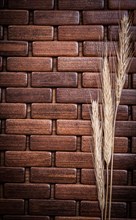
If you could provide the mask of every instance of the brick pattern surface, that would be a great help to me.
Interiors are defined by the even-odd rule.
[[[98,202],[92,154],[93,150],[92,131],[90,120],[91,96],[95,100],[98,96],[101,104],[101,64],[103,51],[106,39],[108,44],[107,49],[110,61],[111,73],[114,79],[115,71],[115,59],[118,42],[119,19],[125,14],[130,14],[132,26],[132,35],[133,57],[123,90],[117,116],[116,129],[114,162],[113,187],[112,220],[136,220],[136,0],[9,0],[0,0],[0,103],[0,220],[100,220],[100,212]]]

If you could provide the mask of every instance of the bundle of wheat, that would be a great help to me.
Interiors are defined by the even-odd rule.
[[[91,119],[93,132],[93,137],[94,149],[93,154],[94,166],[98,195],[98,199],[100,206],[101,214],[101,218],[106,220],[108,215],[108,219],[110,220],[111,216],[112,189],[113,175],[113,164],[114,146],[115,126],[117,111],[120,101],[121,95],[125,81],[126,76],[129,68],[130,62],[132,56],[130,46],[130,24],[128,16],[124,15],[124,17],[122,18],[119,30],[119,41],[118,50],[116,53],[116,64],[115,62],[116,70],[116,74],[114,86],[111,77],[108,58],[107,51],[107,46],[106,46],[103,59],[101,83],[102,83],[102,87],[101,91],[102,97],[102,114],[99,113],[99,104],[98,100],[93,100],[92,103]],[[104,177],[104,160],[106,164],[106,181],[105,181]],[[110,182],[109,179],[109,165],[111,165],[110,172]],[[106,182],[106,190],[105,187],[105,183]],[[110,187],[110,193],[109,189]]]

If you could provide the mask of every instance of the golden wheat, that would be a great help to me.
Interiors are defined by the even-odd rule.
[[[99,111],[99,105],[98,101],[92,101],[92,108],[91,119],[93,132],[94,152],[94,167],[98,194],[98,198],[100,206],[102,219],[107,219],[107,206],[108,208],[108,219],[110,220],[111,216],[112,189],[113,175],[113,164],[114,146],[115,126],[117,111],[119,105],[122,92],[125,81],[126,75],[129,68],[131,55],[132,57],[130,46],[130,24],[128,16],[124,15],[123,20],[122,18],[119,33],[119,47],[117,52],[116,75],[116,79],[114,84],[115,86],[115,92],[113,93],[112,89],[113,87],[109,68],[109,64],[107,54],[107,49],[106,47],[103,60],[102,73],[102,109],[103,115],[100,117]],[[107,181],[106,186],[106,191],[105,189],[104,168],[104,159],[106,163],[107,172],[106,177]],[[111,163],[110,185],[109,202],[108,199],[108,193],[109,181],[108,177],[109,173],[109,164]],[[105,197],[105,190],[107,195]]]

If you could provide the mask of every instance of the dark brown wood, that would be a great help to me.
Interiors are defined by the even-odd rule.
[[[27,73],[21,72],[1,72],[0,75],[0,86],[3,87],[26,87],[27,85]]]
[[[14,166],[12,167],[21,166],[25,167],[38,166],[47,166],[47,167],[51,165],[51,154],[48,152],[33,152],[27,151],[21,152],[17,151],[15,152],[7,151],[5,155],[5,165],[8,166]]]
[[[21,183],[19,184],[7,183],[4,185],[5,197],[8,198],[13,198],[17,199],[22,198],[28,199],[33,198],[49,198],[50,196],[50,186],[46,184],[31,184]]]
[[[51,71],[52,69],[52,59],[50,58],[45,58],[41,57],[43,58],[31,57],[22,57],[24,58],[18,57],[9,57],[7,60],[7,67],[8,71]]]
[[[32,86],[35,87],[77,87],[77,82],[78,74],[75,72],[43,72],[45,73],[37,72],[33,72],[32,75]]]
[[[64,25],[79,24],[79,12],[77,11],[67,11],[55,10],[53,11],[35,11],[34,14],[34,24],[53,25]]]
[[[26,42],[9,41],[3,41],[1,42],[0,43],[0,55],[3,56],[27,56],[28,54],[28,43]]]
[[[120,10],[116,11],[115,10],[103,11],[98,10],[96,11],[87,11],[83,12],[83,23],[86,24],[104,24],[102,25],[114,24],[118,25],[120,18],[124,16],[122,15],[126,15],[128,14],[127,11]]]
[[[51,134],[52,128],[52,124],[50,120],[40,120],[36,119],[38,120],[26,119],[15,119],[17,120],[11,119],[7,119],[6,124],[6,133],[11,134]]]
[[[80,41],[89,40],[101,40],[103,39],[104,31],[103,26],[97,26],[82,25],[78,26],[80,25],[76,26],[60,26],[58,30],[58,34],[59,40],[76,40]]]
[[[69,0],[60,0],[59,3],[59,9],[70,9],[74,10],[72,9],[81,10],[89,10],[102,9],[104,6],[104,1],[102,0],[97,0],[93,1],[95,0],[90,1],[84,0],[85,1],[79,0],[73,0],[75,1]]]
[[[0,22],[2,25],[17,24],[28,24],[28,15],[29,17],[28,11],[24,10],[9,10],[5,9],[7,10],[0,10]]]
[[[33,150],[40,150],[59,151],[75,151],[76,149],[76,143],[77,139],[76,136],[70,136],[52,135],[45,135],[47,136],[39,135],[31,135],[30,140],[30,149]]]
[[[38,183],[76,183],[76,169],[66,168],[31,168],[31,182]]]
[[[9,213],[7,214],[24,214],[24,200],[20,199],[15,199],[17,200],[13,199],[1,199],[0,202],[0,213],[1,215]]]
[[[0,116],[2,119],[11,118],[25,118],[26,116],[26,105],[24,104],[17,104],[9,103],[11,104],[5,103],[1,103],[0,106]]]
[[[24,182],[25,178],[25,170],[26,169],[17,167],[12,168],[6,167],[0,167],[0,182],[13,182],[11,183],[15,182],[19,182],[17,183]]]
[[[55,119],[60,119],[58,118],[64,119],[68,119],[66,118],[72,119],[76,119],[77,117],[77,105],[71,104],[32,104],[32,118]]]
[[[65,200],[41,200],[43,199],[38,200],[38,199],[36,200],[32,199],[34,200],[30,200],[29,213],[33,215],[35,214],[38,215],[49,215],[53,216],[64,215],[75,215],[76,206],[76,202],[72,200],[67,201]]]
[[[15,135],[1,134],[0,137],[0,149],[4,151],[5,150],[9,150],[11,151],[14,150],[12,151],[17,150],[22,151],[26,149],[26,136],[22,135]]]
[[[49,26],[40,26],[32,25],[26,26],[28,25],[17,26],[13,25],[8,27],[8,38],[11,40],[27,40],[31,41],[36,40],[53,40],[53,27]]]
[[[18,8],[31,9],[53,9],[54,3],[54,1],[52,0],[45,0],[47,1],[41,0],[31,0],[27,1],[25,0],[21,0],[17,2],[15,1],[17,0],[9,0],[8,3],[9,8],[15,8],[20,9]]]
[[[52,90],[48,88],[41,88],[43,89],[39,88],[7,88],[6,91],[6,101],[9,102],[19,103],[18,102],[24,103],[41,102],[51,102],[52,98]]]

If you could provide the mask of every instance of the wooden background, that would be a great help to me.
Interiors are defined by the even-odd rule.
[[[91,128],[88,107],[90,100],[90,90],[93,98],[97,96],[97,84],[99,80],[100,64],[103,47],[103,41],[113,39],[114,43],[109,43],[109,50],[112,56],[115,56],[114,45],[116,45],[119,19],[124,14],[129,13],[132,20],[132,42],[134,50],[134,55],[122,95],[121,104],[119,108],[116,127],[113,198],[112,218],[117,220],[136,219],[136,57],[136,0],[39,0],[0,0],[0,71],[0,95],[1,101],[0,108],[1,128],[0,143],[0,220],[100,220],[100,213],[98,207],[94,174],[90,146],[92,133]]]

